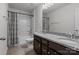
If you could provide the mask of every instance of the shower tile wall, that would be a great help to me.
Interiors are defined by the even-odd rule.
[[[18,38],[20,43],[21,42],[26,39],[23,39],[23,38],[25,38],[25,37],[30,36],[30,21],[31,20],[29,15],[17,14],[17,22],[18,22]],[[21,38],[22,38],[22,39]]]
[[[21,36],[25,36],[29,34],[30,32],[30,17],[27,15],[18,14],[17,16],[18,24],[18,35]]]

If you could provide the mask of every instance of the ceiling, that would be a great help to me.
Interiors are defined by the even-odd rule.
[[[49,8],[43,11],[45,13],[47,13],[58,9],[59,8],[63,7],[71,3],[54,3],[53,6],[52,6]]]
[[[8,4],[10,8],[12,8],[24,11],[31,12],[32,12],[34,8],[38,6],[40,3],[10,3]]]
[[[41,3],[10,3],[8,4],[10,8],[12,8],[24,11],[31,12],[33,11],[35,7],[36,7]],[[43,11],[45,13],[56,10],[57,9],[64,6],[70,4],[68,3],[54,3],[54,5],[47,9]]]

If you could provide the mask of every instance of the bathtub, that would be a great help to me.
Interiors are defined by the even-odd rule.
[[[23,44],[27,44],[31,42],[33,42],[33,37],[31,36],[18,36],[18,44],[22,45]]]

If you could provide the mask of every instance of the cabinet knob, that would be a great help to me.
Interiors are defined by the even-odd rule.
[[[39,46],[40,48],[40,43]]]
[[[56,51],[55,54],[57,54]]]
[[[50,54],[50,52],[47,53]]]

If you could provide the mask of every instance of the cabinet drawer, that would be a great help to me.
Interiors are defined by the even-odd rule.
[[[48,41],[44,39],[42,39],[42,44],[48,45]]]
[[[53,42],[49,42],[49,48],[56,50],[58,53],[63,54],[69,54],[69,50],[65,47],[59,44]]]
[[[53,42],[49,42],[49,48],[52,48],[56,50],[63,50],[61,49],[66,50],[66,47],[63,46],[59,44]]]

